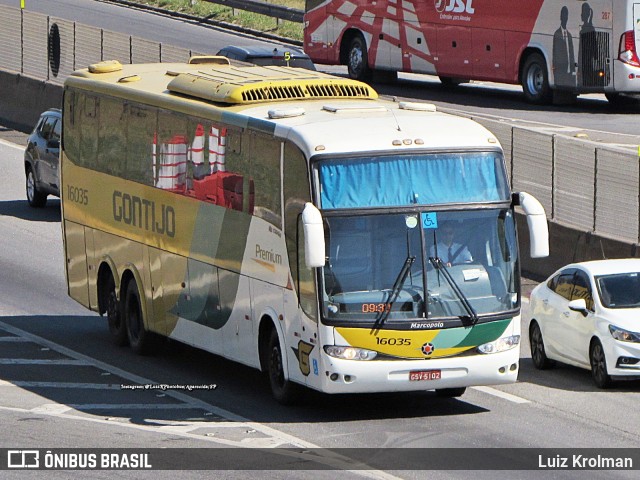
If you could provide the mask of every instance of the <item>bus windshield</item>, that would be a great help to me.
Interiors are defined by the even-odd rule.
[[[431,212],[345,215],[325,217],[325,230],[328,261],[323,269],[323,317],[330,322],[385,320],[387,325],[392,322],[425,319],[471,319],[478,322],[519,308],[518,259],[515,224],[512,212],[509,208],[484,209]]]
[[[509,201],[509,191],[502,153],[497,151],[485,152],[468,152],[422,153],[323,160],[318,163],[321,204],[323,209],[387,207],[436,204]]]

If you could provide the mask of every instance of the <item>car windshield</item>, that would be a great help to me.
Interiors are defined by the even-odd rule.
[[[482,317],[512,311],[518,307],[517,258],[515,223],[510,209],[496,208],[492,209],[431,212],[325,216],[326,247],[328,260],[323,270],[323,310],[325,319],[340,321],[364,321],[373,319],[389,323],[397,320],[463,318],[477,320]]]
[[[609,308],[636,308],[640,307],[640,272],[631,272],[629,273],[615,274],[597,277],[597,284],[601,301],[604,307]]]

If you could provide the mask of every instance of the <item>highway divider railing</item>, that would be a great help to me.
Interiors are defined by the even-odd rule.
[[[640,172],[638,152],[556,133],[544,129],[516,126],[504,121],[471,116],[496,135],[505,150],[511,184],[515,191],[526,191],[535,196],[545,207],[550,224],[562,225],[580,232],[631,245],[633,254],[640,241]],[[212,52],[197,52],[137,37],[89,26],[50,16],[0,5],[0,70],[51,84],[61,86],[68,75],[75,70],[103,60],[118,60],[122,63],[185,62],[190,56]],[[40,111],[31,113],[34,123]],[[45,105],[43,109],[56,105]]]

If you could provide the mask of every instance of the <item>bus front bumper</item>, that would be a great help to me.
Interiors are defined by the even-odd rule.
[[[424,360],[381,360],[361,361],[338,359],[322,353],[322,363],[323,367],[319,373],[322,391],[329,393],[357,393],[419,391],[437,389],[456,388],[480,385],[492,385],[512,383],[517,380],[520,348],[519,347],[498,353]]]

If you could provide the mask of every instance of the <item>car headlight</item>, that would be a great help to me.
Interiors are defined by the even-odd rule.
[[[323,347],[327,354],[332,357],[349,360],[357,360],[364,361],[373,360],[377,356],[377,352],[361,348],[342,346],[328,345]]]
[[[487,354],[496,353],[512,349],[518,346],[520,342],[520,335],[511,335],[513,336],[503,337],[498,339],[492,342],[486,343],[477,347],[477,349],[480,353]]]
[[[622,329],[613,325],[609,325],[609,330],[613,338],[620,341],[627,342],[640,343],[640,333],[632,332]]]

